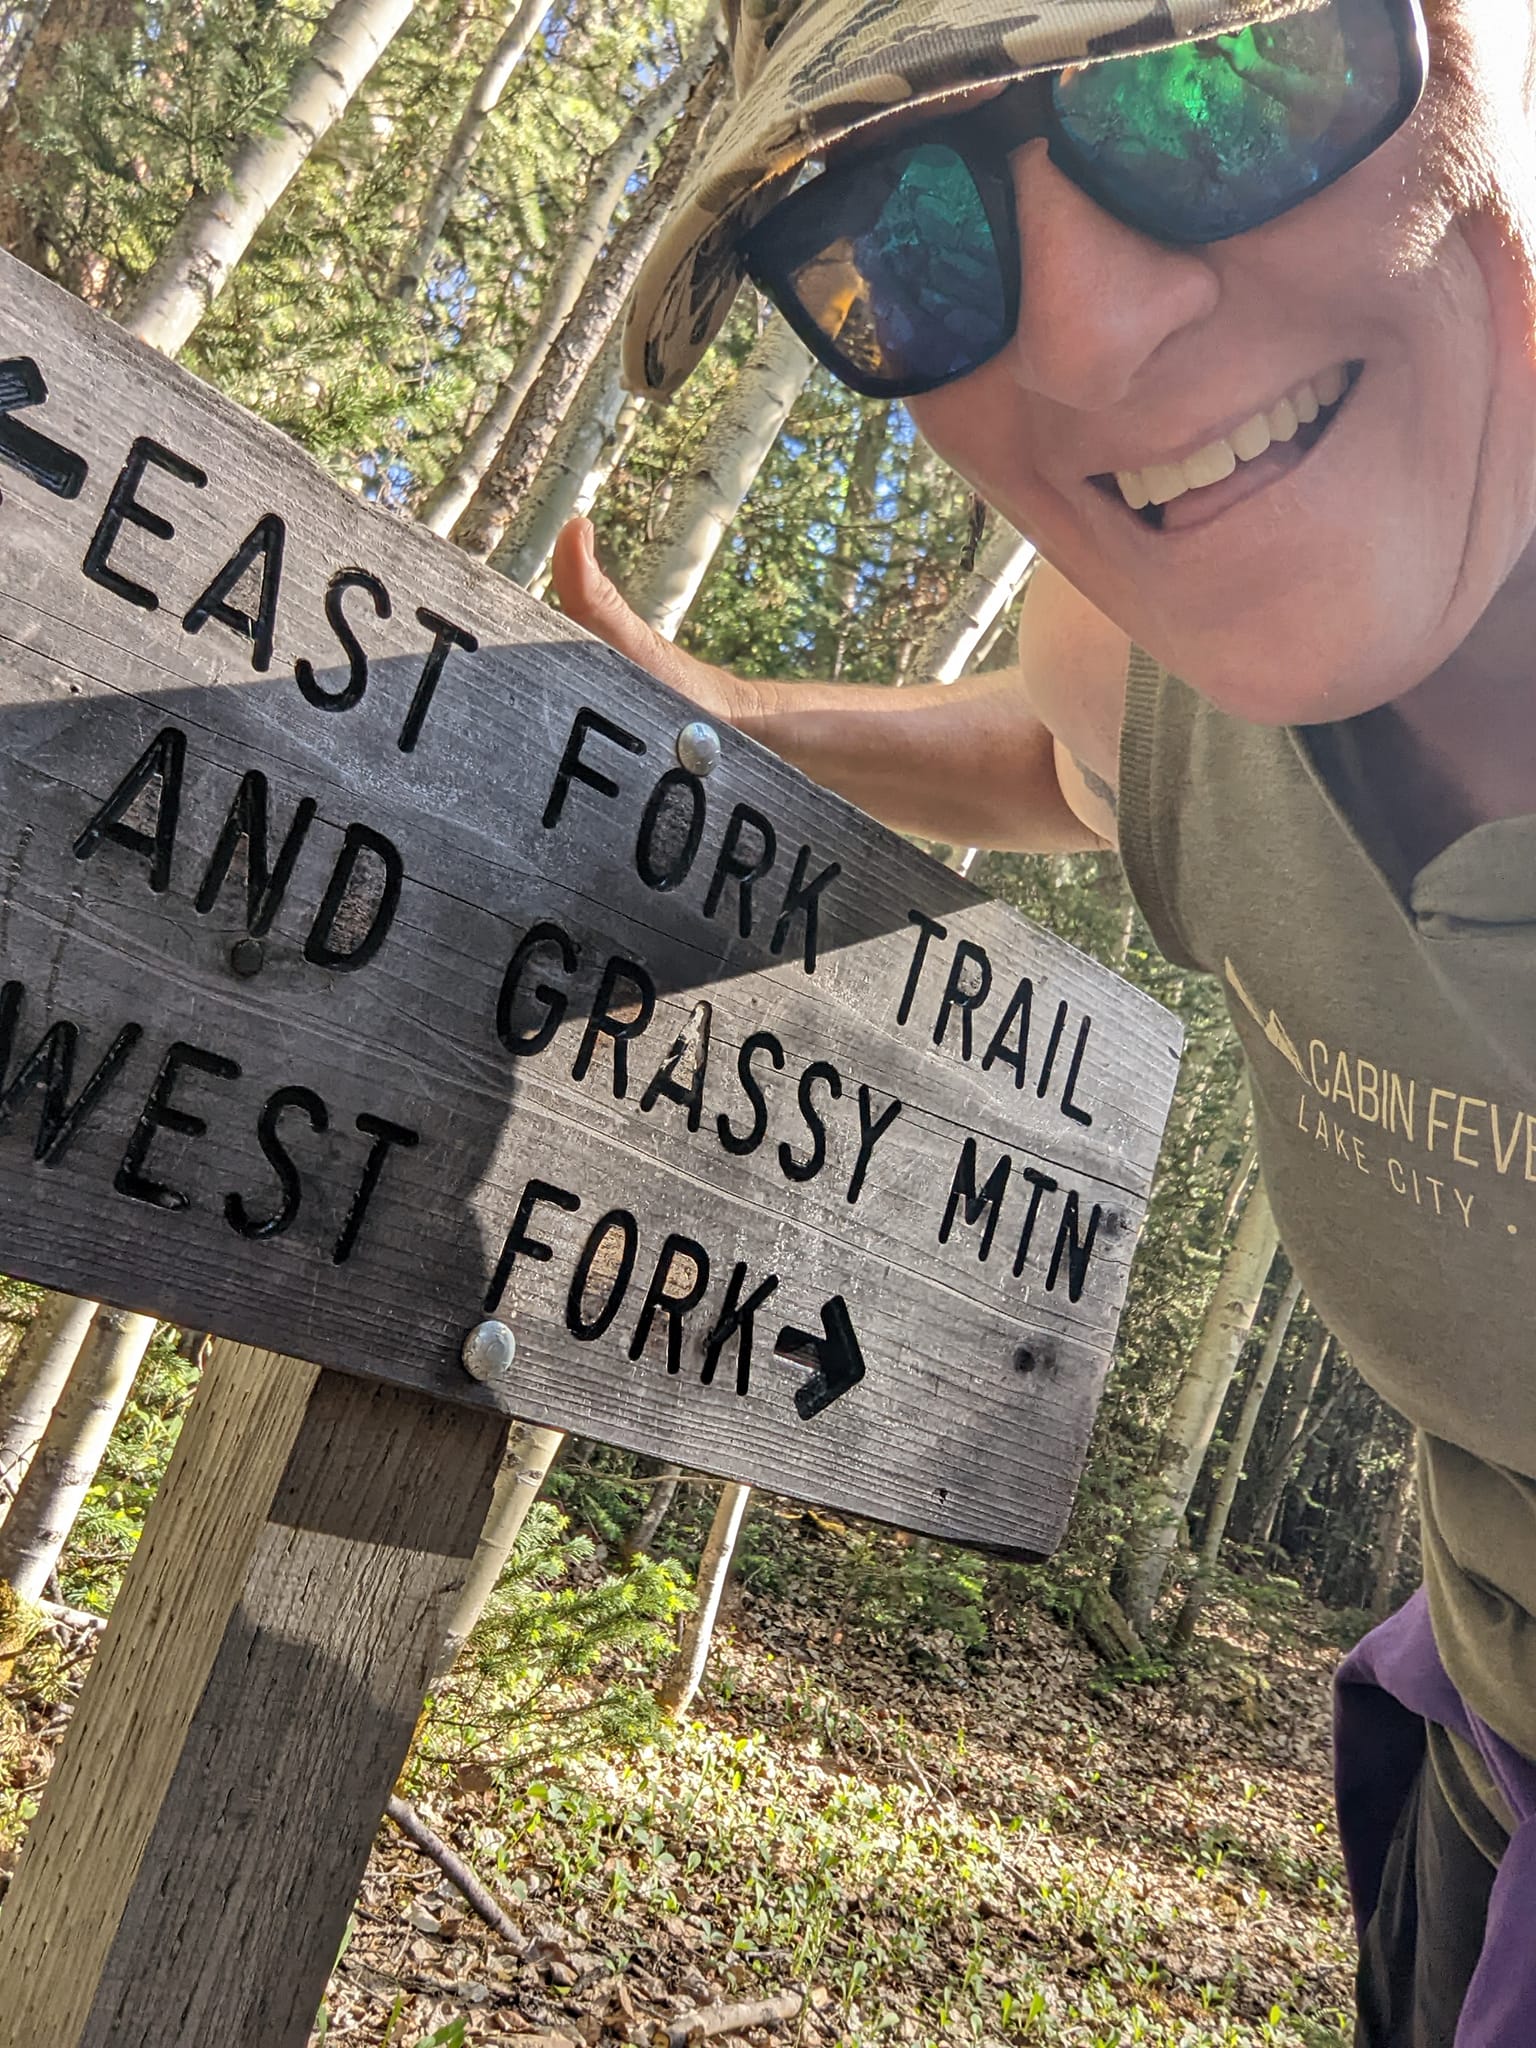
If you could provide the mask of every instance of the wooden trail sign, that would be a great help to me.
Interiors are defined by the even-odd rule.
[[[678,737],[693,715],[679,697],[439,540],[357,503],[282,438],[8,258],[0,261],[0,1269],[431,1395],[507,1412],[940,1535],[1038,1555],[1060,1537],[1105,1371],[1177,1065],[1179,1028],[1159,1007],[727,729],[713,763]],[[489,1315],[515,1333],[516,1359],[486,1384],[460,1363],[465,1334]]]

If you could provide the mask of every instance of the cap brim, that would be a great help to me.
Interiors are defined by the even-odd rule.
[[[1319,0],[1040,0],[1001,8],[998,0],[946,0],[938,18],[931,0],[805,0],[686,181],[635,286],[624,330],[624,378],[630,391],[665,400],[683,383],[722,326],[744,277],[736,249],[741,235],[775,205],[805,161],[862,126],[903,107],[933,102],[977,85],[1009,82],[1039,71],[1159,48],[1294,12]]]

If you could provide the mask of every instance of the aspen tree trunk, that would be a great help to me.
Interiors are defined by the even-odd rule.
[[[958,679],[990,628],[1015,597],[1033,561],[1036,549],[996,514],[993,529],[983,545],[975,567],[957,591],[915,653],[912,669],[921,678],[947,684]]]
[[[452,140],[428,194],[413,241],[390,287],[395,297],[412,299],[420,286],[454,206],[463,189],[476,152],[492,116],[547,13],[549,0],[522,0],[512,12],[491,55],[474,84]]]
[[[1400,1569],[1402,1551],[1409,1515],[1414,1501],[1416,1473],[1414,1453],[1411,1443],[1405,1450],[1378,1520],[1373,1548],[1372,1581],[1369,1610],[1374,1620],[1381,1621],[1389,1615]]]
[[[502,572],[526,588],[534,589],[547,570],[558,534],[568,520],[587,512],[622,457],[644,411],[645,401],[625,393],[621,376],[621,333],[616,324],[584,380],[533,483],[516,508],[496,556]]]
[[[771,317],[725,399],[687,477],[678,483],[656,536],[642,550],[626,580],[626,594],[633,608],[663,636],[674,637],[695,597],[719,545],[767,457],[809,373],[813,358],[781,316]]]
[[[337,0],[294,72],[287,99],[272,130],[249,134],[236,149],[223,188],[192,201],[163,251],[133,295],[120,321],[130,334],[172,357],[184,346],[262,226],[316,146],[342,114],[413,10],[414,0]]]
[[[1250,1197],[1212,1295],[1202,1330],[1190,1357],[1174,1401],[1143,1512],[1126,1545],[1117,1573],[1117,1594],[1137,1634],[1145,1635],[1170,1562],[1180,1527],[1277,1248],[1278,1236],[1265,1189],[1259,1182]]]
[[[1261,1354],[1251,1378],[1202,1538],[1199,1563],[1174,1630],[1174,1642],[1182,1649],[1192,1643],[1198,1619],[1206,1601],[1248,1452],[1301,1293],[1301,1279],[1293,1272],[1277,1303]]]
[[[688,116],[716,91],[723,74],[712,19],[687,57],[646,99],[595,167],[583,206],[566,231],[561,261],[546,283],[537,319],[513,370],[466,442],[454,466],[426,500],[419,517],[432,532],[451,535],[469,554],[493,559],[514,512],[552,443],[566,409],[607,338],[693,154],[699,128]],[[599,262],[616,210],[649,150],[674,121],[679,127],[648,185]],[[515,434],[525,407],[541,383],[541,426],[532,436]]]
[[[43,1592],[98,1468],[156,1326],[155,1317],[102,1308],[95,1316],[81,1354],[0,1532],[0,1576],[21,1596],[35,1601]]]
[[[620,1546],[620,1554],[627,1561],[647,1555],[674,1500],[682,1475],[681,1466],[666,1463],[658,1472],[650,1500],[644,1512]]]
[[[1257,1163],[1257,1143],[1250,1139],[1229,1185],[1221,1216],[1218,1236],[1224,1239]]]
[[[452,1612],[432,1676],[440,1679],[450,1672],[503,1573],[528,1514],[566,1437],[563,1431],[526,1424],[513,1424],[486,1518],[463,1587]]]
[[[729,1482],[723,1485],[701,1559],[697,1581],[697,1606],[688,1619],[677,1663],[658,1693],[659,1702],[674,1720],[685,1720],[706,1668],[716,1618],[752,1490],[744,1484]]]
[[[1280,1504],[1303,1450],[1309,1414],[1333,1340],[1326,1328],[1321,1328],[1299,1364],[1287,1397],[1263,1474],[1256,1478],[1252,1503],[1247,1514],[1247,1537],[1258,1546],[1269,1543]]]
[[[0,1523],[24,1479],[73,1368],[98,1305],[93,1302],[57,1293],[45,1295],[0,1385]]]

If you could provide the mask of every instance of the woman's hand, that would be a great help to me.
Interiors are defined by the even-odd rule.
[[[747,723],[762,707],[754,685],[715,665],[699,661],[659,635],[637,615],[597,562],[592,524],[584,518],[570,520],[557,538],[551,565],[551,583],[568,617],[710,713],[731,723]]]

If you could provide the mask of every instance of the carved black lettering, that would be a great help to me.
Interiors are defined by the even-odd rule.
[[[314,1091],[302,1086],[286,1086],[275,1091],[262,1107],[257,1120],[257,1140],[277,1179],[281,1197],[278,1207],[264,1216],[253,1215],[241,1193],[230,1191],[225,1200],[225,1217],[231,1228],[243,1238],[262,1241],[285,1233],[297,1216],[302,1202],[302,1182],[297,1166],[282,1139],[278,1124],[288,1109],[300,1110],[314,1132],[326,1132],[330,1120],[325,1103]]]
[[[601,1038],[608,1037],[612,1044],[614,1098],[625,1099],[628,1081],[627,1046],[647,1029],[655,1010],[655,987],[647,971],[637,963],[615,956],[607,960],[572,1071],[574,1081],[585,1080]],[[621,986],[627,982],[630,993],[621,998]],[[614,1006],[622,1000],[622,1009]]]
[[[977,1255],[982,1263],[989,1257],[1012,1167],[1011,1155],[1004,1153],[998,1159],[981,1188],[977,1188],[978,1152],[975,1137],[967,1136],[954,1174],[938,1236],[941,1245],[949,1242],[958,1212],[962,1211],[965,1226],[983,1225]]]
[[[717,1115],[717,1130],[721,1147],[733,1156],[745,1156],[756,1150],[763,1141],[769,1123],[766,1098],[751,1063],[758,1052],[766,1052],[775,1070],[783,1070],[786,1057],[783,1047],[773,1033],[759,1030],[749,1035],[740,1048],[737,1065],[738,1081],[752,1108],[752,1122],[745,1136],[738,1133],[725,1112]]]
[[[324,615],[349,662],[349,681],[338,689],[327,689],[320,682],[313,664],[303,657],[295,660],[295,680],[304,699],[317,709],[340,712],[351,709],[360,702],[366,690],[369,658],[345,614],[342,600],[350,589],[361,589],[370,596],[376,617],[388,620],[392,614],[392,603],[387,589],[380,580],[358,567],[339,570],[329,583],[324,601]]]
[[[742,1295],[748,1272],[745,1262],[737,1262],[727,1287],[716,1323],[705,1339],[703,1363],[700,1376],[701,1384],[711,1385],[726,1345],[734,1339],[737,1345],[736,1393],[741,1397],[749,1393],[754,1317],[779,1286],[778,1276],[770,1274],[744,1301]]]
[[[803,964],[807,974],[814,974],[817,966],[819,905],[822,893],[842,872],[840,863],[830,862],[813,877],[808,878],[809,865],[813,857],[812,848],[806,844],[800,849],[775,927],[770,949],[776,957],[783,953],[790,933],[797,920],[803,923]]]
[[[1092,1126],[1093,1115],[1079,1106],[1074,1099],[1074,1091],[1080,1072],[1091,1029],[1092,1018],[1085,1014],[1081,1021],[1060,1106],[1065,1116],[1086,1126]]]
[[[832,1099],[840,1099],[843,1092],[841,1074],[830,1062],[817,1061],[809,1064],[801,1074],[797,1094],[798,1106],[811,1136],[811,1150],[806,1158],[798,1159],[786,1141],[780,1144],[778,1153],[781,1170],[786,1178],[797,1183],[808,1182],[822,1170],[826,1159],[826,1126],[821,1112],[814,1099],[813,1090],[818,1081],[824,1085]]]
[[[1098,1202],[1093,1205],[1085,1234],[1079,1235],[1080,1207],[1078,1191],[1069,1189],[1065,1199],[1046,1281],[1047,1291],[1053,1291],[1056,1287],[1064,1257],[1068,1271],[1068,1292],[1070,1301],[1076,1303],[1082,1297],[1102,1211]]]
[[[580,1198],[572,1192],[537,1178],[530,1178],[526,1183],[482,1304],[487,1314],[493,1314],[499,1306],[517,1259],[521,1256],[540,1264],[553,1258],[553,1249],[547,1242],[531,1236],[528,1229],[536,1207],[543,1204],[573,1213],[580,1209]]]
[[[178,826],[186,748],[186,735],[174,727],[166,727],[154,738],[84,828],[72,847],[76,858],[86,861],[96,852],[105,838],[148,861],[148,881],[153,893],[164,893],[170,886],[173,854]],[[151,783],[157,783],[153,831],[147,831],[124,820],[146,798]]]
[[[745,803],[735,806],[725,832],[703,906],[704,916],[714,919],[721,905],[727,884],[734,881],[737,889],[737,928],[741,939],[752,937],[752,893],[755,884],[772,868],[776,854],[776,836],[769,818]],[[756,848],[743,847],[748,833],[756,836]]]
[[[973,1048],[972,1029],[973,1013],[985,1000],[990,991],[992,979],[990,960],[984,949],[971,941],[962,939],[956,947],[933,1032],[933,1042],[938,1047],[944,1043],[951,1014],[958,1011],[961,1022],[961,1056],[967,1062],[971,1061]],[[965,974],[968,967],[976,968],[977,980],[974,987],[965,987]]]
[[[561,926],[547,920],[531,926],[510,957],[497,999],[496,1031],[503,1046],[514,1055],[525,1056],[539,1053],[549,1044],[569,1007],[569,991],[537,982],[530,993],[544,1008],[538,1024],[518,1030],[514,1023],[524,970],[532,956],[542,949],[554,949],[566,974],[574,972],[578,963],[578,948]]]
[[[81,564],[84,575],[129,603],[151,612],[159,608],[159,597],[154,590],[127,577],[109,565],[110,553],[123,525],[131,524],[161,540],[173,539],[176,531],[171,521],[137,501],[136,491],[151,464],[182,482],[202,489],[209,479],[201,469],[147,437],[137,437],[131,445],[129,455],[112,488],[104,511]]]
[[[708,1065],[712,1011],[709,1001],[700,1001],[694,1008],[685,1027],[674,1040],[641,1097],[640,1109],[649,1113],[663,1097],[685,1107],[689,1132],[698,1131],[701,1122],[704,1086]]]
[[[1022,1274],[1029,1255],[1043,1195],[1057,1191],[1058,1183],[1054,1178],[1034,1168],[1022,1169],[1022,1178],[1032,1186],[1029,1201],[1011,1269],[1016,1277]]]
[[[417,607],[417,621],[432,631],[434,637],[397,740],[397,749],[403,753],[414,752],[451,651],[455,647],[471,653],[478,649],[478,639],[474,634],[424,607]]]
[[[184,1211],[191,1203],[186,1191],[148,1176],[145,1171],[149,1151],[158,1132],[164,1129],[189,1138],[206,1134],[206,1119],[174,1104],[171,1099],[182,1074],[188,1070],[223,1080],[238,1080],[242,1069],[233,1059],[178,1041],[167,1049],[113,1179],[117,1193],[169,1212]]]
[[[909,1020],[923,970],[930,941],[936,938],[942,942],[947,938],[947,928],[915,909],[908,912],[908,921],[918,928],[918,937],[897,1014],[898,1024],[905,1025]]]
[[[213,909],[242,841],[246,844],[246,927],[251,937],[264,936],[280,907],[317,806],[315,799],[305,796],[299,803],[275,862],[269,869],[267,858],[268,822],[268,784],[262,771],[252,769],[243,775],[193,904],[204,915]]]
[[[850,1204],[857,1202],[863,1191],[870,1160],[880,1139],[900,1115],[903,1105],[900,1100],[892,1098],[876,1120],[873,1116],[873,1097],[867,1085],[860,1083],[858,1091],[858,1109],[860,1129],[859,1148],[848,1186],[847,1199]]]
[[[1026,976],[1021,978],[995,1031],[981,1062],[983,1071],[990,1071],[993,1065],[1000,1062],[1013,1069],[1015,1087],[1021,1089],[1025,1086],[1034,983]]]
[[[611,799],[619,794],[619,783],[583,758],[582,744],[588,734],[595,734],[632,754],[641,755],[647,751],[644,740],[590,708],[582,707],[574,718],[542,818],[544,829],[553,829],[560,822],[572,782],[579,782]]]
[[[682,1322],[687,1313],[697,1305],[707,1290],[710,1270],[708,1255],[700,1244],[674,1232],[664,1241],[627,1355],[633,1362],[641,1357],[658,1313],[666,1321],[667,1371],[673,1376],[681,1371]],[[668,1292],[678,1262],[691,1263],[694,1273],[679,1293]]]
[[[286,535],[285,521],[275,513],[265,514],[184,615],[183,631],[197,635],[212,618],[251,644],[251,665],[255,671],[265,673],[271,665]],[[259,560],[261,564],[259,594],[254,615],[231,602],[233,593]]]
[[[565,1312],[566,1329],[580,1341],[594,1341],[606,1333],[620,1309],[632,1277],[638,1248],[638,1226],[633,1214],[623,1209],[613,1209],[601,1217],[590,1232],[575,1267],[567,1297]],[[585,1316],[586,1294],[595,1276],[603,1282],[607,1291],[595,1315]],[[616,1255],[606,1249],[609,1238],[617,1231],[620,1240]]]
[[[379,952],[389,932],[400,901],[404,873],[402,857],[391,841],[365,824],[349,824],[322,901],[302,951],[309,963],[339,971],[354,971],[369,963]],[[379,863],[379,877],[371,892],[372,906],[363,908],[364,886],[357,878],[358,866],[367,854]]]
[[[76,1134],[143,1035],[142,1027],[132,1021],[122,1027],[72,1102],[70,1098],[78,1043],[78,1027],[70,1020],[61,1020],[48,1027],[31,1051],[20,1056],[14,1074],[10,1070],[25,989],[21,981],[11,980],[0,986],[0,1134],[8,1128],[18,1108],[40,1082],[42,1101],[33,1153],[36,1160],[52,1166],[63,1158]]]
[[[635,868],[644,885],[659,893],[674,889],[689,875],[702,840],[706,813],[706,800],[702,781],[688,771],[678,767],[665,773],[659,780],[642,813],[634,850]]]
[[[1036,1086],[1037,1096],[1043,1100],[1048,1090],[1057,1052],[1059,1048],[1068,1010],[1068,1003],[1064,999],[1059,1002]]]
[[[333,1264],[346,1263],[351,1257],[381,1178],[388,1155],[394,1148],[413,1149],[419,1144],[419,1132],[364,1111],[354,1120],[358,1132],[373,1138],[350,1206],[331,1253]]]

